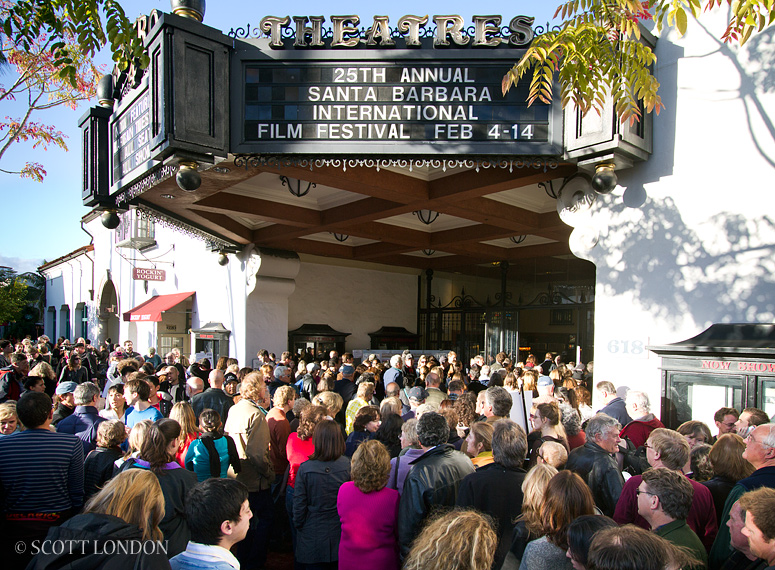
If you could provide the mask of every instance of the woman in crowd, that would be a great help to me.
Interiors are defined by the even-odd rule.
[[[578,408],[582,421],[582,425],[590,419],[595,413],[591,405],[592,403],[592,399],[590,391],[586,388],[582,386],[579,386],[575,388],[576,397],[577,395]]]
[[[150,425],[141,445],[139,456],[130,469],[141,469],[150,471],[158,478],[164,498],[164,517],[159,525],[168,544],[168,555],[172,557],[185,550],[189,539],[189,533],[185,518],[185,497],[189,490],[198,483],[196,474],[183,468],[175,460],[175,455],[178,451],[181,432],[180,423],[168,418],[163,418]]]
[[[497,535],[493,529],[492,519],[473,510],[454,510],[429,519],[419,535],[415,540],[405,562],[404,570],[490,570],[497,545]]]
[[[717,515],[717,520],[721,520],[724,505],[731,490],[739,480],[746,478],[754,472],[754,466],[741,456],[746,448],[744,441],[738,434],[728,433],[720,436],[709,452],[709,456],[714,476],[709,480],[702,483],[711,491]]]
[[[540,510],[544,495],[549,482],[559,471],[548,463],[541,463],[532,468],[526,475],[521,487],[524,497],[520,516],[516,520],[512,543],[510,550],[518,566],[524,554],[525,549],[528,543],[540,537],[543,533],[543,529],[540,514]]]
[[[343,405],[343,399],[338,393],[331,391],[318,392],[313,398],[311,403],[314,405],[326,408],[328,418],[334,419],[341,409]]]
[[[332,420],[324,419],[316,427],[313,435],[314,451],[307,461],[301,464],[297,473],[293,503],[293,522],[296,529],[295,562],[320,570],[336,570],[339,558],[339,546],[341,527],[337,509],[337,495],[342,484],[350,480],[350,462],[344,455],[344,442],[340,427]]]
[[[361,408],[369,405],[374,394],[375,388],[374,383],[368,382],[363,382],[358,385],[356,397],[351,400],[348,405],[345,412],[345,429],[347,434],[350,435],[354,430],[354,423],[357,412]]]
[[[100,423],[97,432],[96,443],[97,447],[89,453],[85,460],[84,469],[84,497],[86,501],[98,492],[108,480],[113,477],[115,462],[123,456],[120,446],[126,438],[126,432],[123,422],[116,420],[109,420]]]
[[[399,415],[391,411],[385,414],[380,414],[382,418],[380,426],[374,434],[374,439],[381,442],[386,447],[391,458],[397,457],[401,450],[401,444],[400,440],[403,421]],[[400,405],[400,401],[396,397],[395,401]]]
[[[533,398],[538,398],[537,385],[539,374],[537,370],[531,368],[524,371],[522,376],[523,384],[523,391],[527,394],[532,393]],[[529,410],[531,409],[527,408]]]
[[[704,422],[692,420],[683,423],[675,430],[686,438],[692,450],[697,444],[706,444],[711,445],[713,441],[712,435],[708,426]]]
[[[22,427],[18,419],[18,416],[16,412],[16,401],[8,401],[0,405],[0,437],[7,436],[18,432],[22,430]]]
[[[397,520],[400,495],[397,490],[386,487],[391,466],[390,458],[384,446],[377,441],[366,441],[359,446],[352,458],[351,471],[352,481],[344,483],[338,491],[337,508],[341,523],[341,540],[339,546],[339,570],[360,570],[365,567],[374,570],[398,570],[400,565],[399,560],[397,537]]]
[[[529,465],[536,465],[538,450],[544,441],[554,441],[563,445],[567,451],[570,451],[564,428],[560,421],[560,412],[558,404],[555,402],[538,404],[530,414],[530,418],[533,429],[529,434],[527,438],[528,444],[528,461]]]
[[[585,570],[587,563],[590,545],[596,533],[602,529],[609,528],[618,527],[617,523],[612,519],[608,517],[599,515],[584,515],[573,521],[568,527],[567,537],[568,547],[566,554],[572,565],[574,570]]]
[[[540,510],[541,529],[543,536],[529,543],[526,547],[520,565],[520,570],[572,570],[572,564],[565,554],[568,548],[567,533],[569,524],[582,515],[594,515],[594,502],[591,492],[582,478],[571,471],[561,471],[550,480],[545,492]]]
[[[403,484],[411,466],[411,462],[421,456],[424,452],[420,446],[416,428],[417,428],[418,419],[413,418],[406,421],[402,426],[401,442],[402,452],[395,458],[391,459],[391,469],[388,483],[388,487],[397,490],[401,494],[403,490]]]
[[[522,379],[517,377],[516,373],[508,373],[505,378],[504,382],[504,386],[511,396],[513,402],[510,413],[510,418],[524,429],[526,432],[529,431],[527,410],[531,410],[533,395],[532,390],[523,390],[523,386]]]
[[[354,431],[347,437],[345,455],[351,457],[357,448],[362,442],[372,438],[379,428],[381,424],[381,418],[379,413],[379,409],[375,406],[365,406],[360,408],[356,414],[353,425]]]
[[[196,416],[191,405],[187,402],[179,402],[173,405],[169,417],[177,422],[181,427],[180,446],[175,456],[176,461],[183,467],[185,467],[187,453],[190,445],[195,440],[200,436],[200,431],[196,422]]]
[[[313,435],[317,425],[327,417],[327,409],[320,406],[307,405],[301,412],[298,429],[289,435],[286,446],[286,454],[289,465],[289,472],[285,495],[286,507],[291,527],[291,532],[294,548],[296,543],[296,528],[293,522],[293,503],[296,478],[300,465],[307,460],[314,451],[314,444]]]
[[[201,431],[201,436],[193,441],[188,448],[185,460],[185,467],[190,470],[196,472],[199,483],[211,477],[223,478],[227,477],[229,464],[235,473],[239,473],[241,469],[240,459],[234,442],[231,437],[223,435],[221,430],[222,424],[220,416],[217,411],[207,408],[201,412],[199,420],[199,427]]]
[[[46,388],[44,379],[41,377],[32,376],[28,376],[24,382],[24,391],[32,391],[44,393]]]
[[[70,353],[67,363],[67,366],[63,367],[59,379],[59,383],[70,381],[80,384],[89,380],[87,370],[81,364],[81,357],[74,351]]]
[[[466,392],[459,397],[454,401],[453,408],[458,414],[460,424],[457,430],[459,436],[462,438],[466,437],[471,424],[477,421],[478,417],[476,410],[477,398],[476,394]]]
[[[469,433],[466,439],[466,453],[471,459],[476,469],[486,465],[493,463],[492,441],[493,431],[493,425],[485,422],[475,422],[470,427]]]
[[[110,420],[117,420],[125,422],[128,410],[124,396],[124,384],[113,384],[108,390],[108,395],[107,400],[110,408],[99,411],[99,415],[104,418]]]
[[[161,570],[170,568],[168,559],[163,549],[158,546],[164,538],[159,526],[165,512],[164,497],[158,480],[152,473],[136,470],[131,470],[122,473],[106,483],[104,488],[89,501],[82,513],[49,530],[45,544],[49,546],[41,548],[27,568],[33,570],[41,570],[65,568]],[[154,541],[156,545],[142,545],[148,541]]]
[[[53,397],[57,382],[56,373],[49,363],[45,361],[41,361],[34,366],[29,372],[28,376],[43,377],[46,387],[46,393]]]

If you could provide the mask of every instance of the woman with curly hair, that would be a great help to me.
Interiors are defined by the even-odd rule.
[[[428,521],[414,542],[404,565],[404,570],[490,570],[497,545],[497,535],[493,529],[493,524],[490,518],[472,510],[453,510]]]
[[[458,413],[459,423],[457,430],[458,436],[462,438],[466,437],[471,424],[478,420],[478,415],[476,412],[477,397],[475,393],[467,392],[460,396],[454,401],[453,408]]]
[[[569,525],[580,516],[594,514],[594,502],[590,489],[578,474],[568,471],[561,471],[550,480],[543,497],[540,510],[540,518],[542,537],[527,544],[520,565],[520,570],[574,570],[571,561],[566,555],[568,548],[567,534]]]
[[[351,458],[359,445],[366,440],[374,438],[376,433],[381,425],[381,416],[377,407],[369,405],[360,408],[356,414],[353,425],[354,431],[347,437],[345,455]]]
[[[353,456],[351,466],[352,481],[344,483],[338,491],[337,508],[341,522],[341,539],[339,545],[339,570],[359,570],[364,567],[373,570],[398,570],[400,564],[397,538],[397,520],[400,495],[397,490],[386,487],[391,467],[390,458],[386,448],[379,441],[371,440],[361,444]]]
[[[295,561],[300,564],[312,566],[317,570],[336,570],[339,558],[339,546],[341,531],[340,519],[337,513],[337,495],[342,484],[350,480],[350,461],[343,455],[345,447],[340,427],[334,420],[324,419],[316,427],[313,435],[314,451],[307,461],[301,464],[297,473],[293,504],[293,523],[296,530]]]

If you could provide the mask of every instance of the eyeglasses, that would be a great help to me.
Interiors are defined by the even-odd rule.
[[[654,496],[658,496],[654,493],[637,489],[636,491],[636,495],[646,494],[649,495]]]
[[[645,442],[644,445],[645,448],[654,450],[654,447],[647,442]]]

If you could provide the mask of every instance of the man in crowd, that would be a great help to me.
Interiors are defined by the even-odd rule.
[[[603,413],[598,413],[590,419],[585,430],[586,436],[586,443],[581,447],[574,449],[570,454],[566,465],[567,469],[576,472],[585,480],[591,490],[597,506],[606,516],[612,517],[624,485],[624,480],[614,455],[619,451],[619,433],[621,426],[617,420]]]
[[[269,397],[273,398],[276,390],[280,387],[290,385],[292,379],[291,376],[291,369],[284,365],[277,365],[273,371],[273,376],[274,380],[268,383],[269,391]]]
[[[184,388],[181,384],[178,370],[173,365],[162,369],[158,374],[160,382],[160,390],[170,395],[173,403],[186,401],[186,393]]]
[[[230,409],[225,425],[225,433],[234,440],[240,458],[241,470],[235,477],[246,486],[249,492],[248,500],[254,517],[251,523],[247,538],[238,548],[237,556],[241,564],[247,568],[264,568],[266,564],[269,532],[273,521],[273,505],[270,488],[275,479],[275,474],[269,453],[270,433],[262,408],[269,405],[267,387],[261,372],[251,372],[243,378],[241,391],[242,399]]]
[[[400,355],[393,355],[390,360],[390,368],[383,373],[383,382],[385,387],[391,382],[396,382],[400,386],[404,386],[403,376],[401,370],[403,363],[402,359]]]
[[[738,434],[745,439],[753,430],[757,426],[769,423],[769,417],[766,412],[760,409],[752,407],[744,409],[740,414],[738,419],[735,425],[735,429]]]
[[[727,433],[736,433],[735,426],[740,414],[734,407],[722,407],[714,413],[714,422],[718,430],[718,437]]]
[[[682,475],[682,470],[689,458],[690,448],[685,438],[676,431],[663,428],[659,428],[651,432],[645,444],[647,461],[652,468],[666,467]],[[717,533],[718,528],[715,508],[711,492],[703,485],[692,480],[688,480],[694,490],[691,507],[687,519],[688,524],[701,540],[706,549],[710,547]],[[637,491],[642,481],[642,475],[637,475],[630,478],[625,484],[615,509],[613,519],[620,524],[633,523],[648,530],[649,526],[643,517],[638,514],[638,506]]]
[[[641,482],[637,491],[637,500],[638,512],[648,523],[652,531],[679,547],[685,548],[701,561],[703,567],[707,567],[707,552],[696,533],[688,526],[686,521],[692,502],[693,490],[689,480],[681,473],[665,468],[653,468],[643,473]]]
[[[446,443],[449,437],[449,427],[445,417],[435,412],[425,412],[418,421],[417,434],[423,455],[411,462],[411,468],[405,480],[399,505],[398,524],[399,544],[402,558],[406,557],[413,541],[419,534],[425,519],[433,507],[453,507],[457,499],[459,486],[465,477],[475,471],[469,458]]]
[[[130,374],[129,379],[124,386],[124,396],[127,406],[131,406],[133,410],[127,414],[126,427],[130,430],[137,423],[144,420],[150,420],[152,423],[164,417],[160,411],[156,408],[151,406],[149,399],[151,390],[149,384],[142,378],[138,376],[142,373],[137,372]]]
[[[234,405],[233,399],[223,391],[224,377],[224,370],[211,370],[209,377],[210,388],[207,389],[191,398],[191,404],[197,419],[203,410],[207,408],[212,409],[218,412],[225,425],[230,408]]]
[[[633,420],[625,426],[619,434],[622,439],[628,438],[636,448],[643,446],[651,432],[655,429],[665,427],[662,423],[650,410],[650,403],[648,395],[644,392],[631,390],[627,392],[626,401],[626,409],[628,414]]]
[[[513,402],[512,398],[506,389],[501,386],[491,386],[484,391],[484,400],[481,410],[482,415],[486,418],[486,422],[492,424],[501,419],[508,418]]]
[[[753,465],[756,469],[752,475],[737,482],[728,495],[719,523],[719,531],[709,555],[709,565],[712,570],[719,568],[724,561],[729,558],[732,553],[729,530],[726,524],[729,518],[732,505],[745,493],[762,487],[775,488],[775,424],[767,424],[756,426],[745,441],[746,447],[742,457]]]
[[[770,488],[761,488],[743,495],[740,500],[741,507],[746,511],[745,525],[742,531],[748,538],[750,549],[752,553],[766,562],[768,570],[775,568],[775,490]]]
[[[426,375],[425,381],[427,394],[426,403],[430,403],[435,405],[438,408],[444,400],[448,399],[447,395],[440,390],[441,380],[438,374],[434,372],[431,372]]]
[[[617,395],[616,389],[612,383],[608,381],[601,381],[595,386],[604,405],[597,413],[603,413],[616,419],[624,427],[633,420],[627,413],[625,401]]]
[[[189,400],[193,399],[194,396],[203,392],[204,386],[204,381],[200,378],[195,376],[191,376],[186,382],[186,394]]]
[[[27,429],[12,436],[0,438],[0,486],[3,490],[4,517],[6,521],[0,542],[4,558],[4,568],[15,569],[24,568],[34,552],[32,541],[44,539],[49,529],[77,513],[82,506],[84,493],[83,446],[78,438],[70,434],[52,432],[50,428],[52,417],[52,400],[46,393],[30,391],[22,395],[17,404],[17,414],[20,421]]]
[[[185,504],[186,518],[191,536],[185,551],[170,559],[170,565],[173,570],[199,570],[203,568],[210,568],[224,570],[228,568],[240,570],[240,563],[230,551],[233,546],[246,538],[253,515],[249,504],[247,488],[241,483],[232,479],[211,478],[199,484],[189,492]]]
[[[448,383],[448,399],[455,400],[462,395],[465,391],[465,387],[464,383],[460,380],[454,380]]]
[[[527,453],[527,441],[525,432],[519,425],[509,419],[496,421],[493,428],[492,447],[494,462],[479,469],[462,480],[456,504],[463,508],[471,507],[493,517],[497,524],[498,546],[492,568],[498,570],[502,565],[512,543],[512,535],[515,524],[515,514],[520,513],[522,509],[523,496],[521,489],[526,473],[522,467]]]
[[[722,570],[762,570],[767,566],[756,555],[752,553],[747,536],[742,531],[745,525],[745,514],[738,499],[731,508],[729,518],[726,525],[729,530],[730,536],[730,543],[735,552],[731,556],[722,566]]]
[[[91,382],[84,382],[76,387],[73,394],[75,406],[74,412],[69,416],[58,423],[56,432],[72,434],[76,436],[82,441],[84,456],[96,448],[98,425],[107,420],[99,416],[98,408],[100,393],[99,387]]]
[[[424,388],[416,386],[408,390],[408,394],[409,410],[402,415],[402,420],[407,421],[410,419],[415,418],[418,407],[424,404],[429,393]]]
[[[11,366],[11,355],[14,351],[11,341],[3,339],[5,340],[0,340],[0,368]]]

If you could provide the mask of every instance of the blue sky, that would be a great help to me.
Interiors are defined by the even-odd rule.
[[[43,164],[48,173],[43,183],[21,180],[17,176],[0,173],[0,195],[4,204],[2,228],[0,232],[0,265],[10,266],[20,272],[33,271],[45,260],[53,260],[89,243],[89,237],[81,230],[80,219],[90,210],[83,206],[80,198],[81,162],[79,119],[94,102],[82,105],[78,110],[56,109],[40,113],[35,120],[54,125],[66,134],[69,152],[54,149],[33,151],[30,144],[14,144],[3,158],[1,167],[7,170],[18,170],[29,159]],[[352,0],[329,0],[323,3],[304,0],[290,0],[279,5],[239,0],[210,0],[203,23],[228,33],[231,28],[244,27],[247,23],[256,28],[263,16],[324,15],[330,22],[330,15],[356,13],[367,27],[374,14],[387,14],[393,24],[403,15],[460,14],[470,23],[471,15],[502,15],[506,25],[512,17],[523,14],[536,17],[536,25],[548,22],[560,1],[516,2],[493,1],[431,0],[425,2],[394,0],[384,3],[370,3],[368,7]],[[169,0],[123,0],[122,4],[128,17],[133,20],[141,14],[147,14],[153,9],[169,11]],[[16,116],[21,113],[10,104],[3,102],[2,116]],[[100,53],[96,63],[110,64],[109,53]],[[13,73],[0,76],[0,85],[10,83]]]

